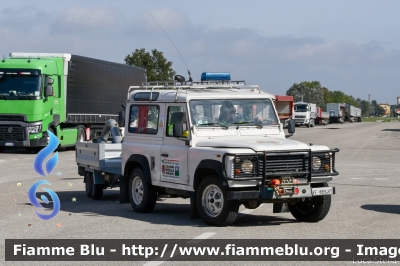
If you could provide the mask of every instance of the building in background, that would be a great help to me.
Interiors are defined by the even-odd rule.
[[[390,110],[390,105],[388,104],[377,104],[385,110],[385,115],[386,115],[390,116],[391,112],[390,113],[391,108]]]

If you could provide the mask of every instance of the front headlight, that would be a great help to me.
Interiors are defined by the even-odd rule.
[[[312,160],[312,166],[313,170],[318,170],[321,166],[321,161],[319,157],[313,157]]]
[[[36,125],[38,126],[29,126],[28,129],[29,134],[36,134],[41,132],[41,125]]]
[[[242,163],[241,166],[241,170],[245,173],[251,173],[253,169],[253,164],[249,159],[245,159]]]

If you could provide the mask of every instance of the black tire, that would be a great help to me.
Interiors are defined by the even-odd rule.
[[[220,181],[217,177],[213,176],[208,176],[203,179],[200,184],[197,191],[197,195],[196,202],[198,211],[203,221],[207,224],[217,226],[226,226],[234,222],[237,216],[240,203],[237,201],[227,201],[227,189],[223,187]]]
[[[85,175],[86,182],[85,183],[85,190],[87,197],[91,198],[92,196],[92,191],[91,193],[92,185],[93,180],[92,182],[93,177],[91,172],[86,172]]]
[[[102,198],[103,192],[103,184],[95,184],[94,182],[94,178],[92,173],[91,184],[91,198],[93,198],[95,200],[100,200]]]
[[[307,198],[303,201],[299,201],[292,205],[288,205],[289,209],[291,213],[298,221],[307,222],[318,222],[325,218],[329,211],[331,204],[331,195],[326,195],[324,196],[316,196],[311,198]]]
[[[78,133],[77,131],[77,142],[84,142],[86,139],[86,135],[85,128],[82,126],[78,126],[77,129]]]
[[[157,196],[157,192],[156,188],[147,182],[144,176],[142,169],[136,168],[132,173],[130,178],[129,187],[129,196],[132,207],[135,212],[142,213],[147,213],[152,212],[156,204]]]
[[[0,152],[1,154],[4,150],[4,147],[0,147]]]

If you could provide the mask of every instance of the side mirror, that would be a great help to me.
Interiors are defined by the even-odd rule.
[[[47,77],[46,82],[49,86],[50,85],[54,83],[54,79],[53,79],[49,77]]]
[[[54,83],[54,79],[50,78],[51,77],[46,77],[46,82],[45,93],[45,97],[52,96],[54,95],[53,87],[52,84]]]
[[[183,135],[183,124],[178,122],[173,124],[173,136],[177,138],[184,136]]]
[[[290,119],[288,125],[288,133],[292,135],[289,136],[293,135],[293,134],[295,131],[295,121],[294,119]]]
[[[45,95],[46,97],[51,96],[53,96],[54,92],[53,91],[53,87],[51,85],[47,85],[45,91]]]

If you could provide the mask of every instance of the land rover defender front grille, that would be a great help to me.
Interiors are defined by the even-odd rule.
[[[308,168],[308,156],[304,154],[299,154],[295,155],[267,155],[265,163],[265,168],[263,163],[264,161],[262,157],[260,157],[259,162],[259,175],[263,177],[264,170],[268,176],[279,176],[291,174],[299,174],[305,175],[303,174],[308,174],[309,169]]]

